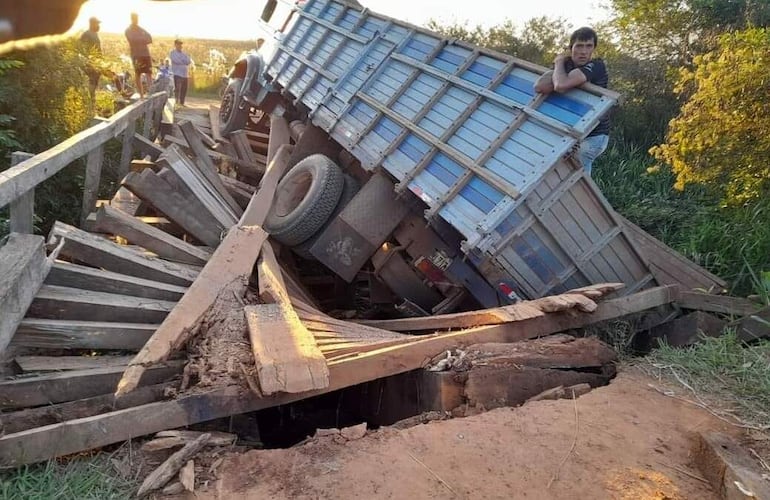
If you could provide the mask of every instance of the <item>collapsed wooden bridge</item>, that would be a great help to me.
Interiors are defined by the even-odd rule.
[[[693,308],[755,311],[749,303],[690,292],[694,289],[723,289],[725,283],[677,255],[628,222],[628,227],[663,286],[619,298],[600,299],[618,289],[618,284],[599,285],[505,307],[427,317],[352,322],[330,316],[307,289],[288,255],[262,228],[280,178],[310,146],[300,128],[279,117],[264,117],[253,131],[241,131],[220,138],[216,109],[186,112],[161,135],[161,113],[166,94],[157,94],[133,105],[46,152],[33,156],[15,153],[15,166],[0,174],[0,206],[11,205],[11,234],[0,252],[0,271],[6,278],[0,296],[0,349],[8,376],[0,384],[0,466],[15,466],[82,451],[162,430],[266,408],[417,369],[438,354],[458,346],[487,342],[514,342],[578,328],[684,300]],[[34,188],[82,156],[87,160],[80,228],[56,221],[47,239],[33,235]],[[122,185],[111,200],[96,200],[106,143],[118,137],[122,144],[118,176]],[[646,319],[646,329],[677,316],[670,308]]]

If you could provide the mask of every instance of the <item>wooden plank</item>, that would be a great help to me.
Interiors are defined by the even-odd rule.
[[[601,302],[594,313],[556,313],[515,323],[483,327],[462,331],[417,338],[407,343],[329,362],[330,384],[327,388],[300,394],[278,393],[270,396],[260,397],[236,387],[228,387],[201,394],[186,395],[172,401],[155,403],[62,423],[0,437],[0,465],[13,467],[82,451],[167,429],[285,404],[365,382],[413,370],[438,353],[461,344],[468,345],[481,342],[509,342],[551,334],[638,312],[675,300],[678,289],[675,285],[654,288],[620,298]]]
[[[160,169],[158,165],[154,161],[150,160],[138,159],[131,160],[130,169],[131,172],[140,172],[148,168],[152,169],[154,171],[159,171]]]
[[[241,219],[239,224],[246,225],[262,225],[272,204],[278,182],[288,170],[289,160],[294,147],[285,143],[282,147],[277,149],[275,157],[268,166],[265,174],[260,184],[260,188],[252,198]]]
[[[230,207],[226,206],[225,202],[219,197],[212,186],[202,177],[198,168],[191,163],[181,152],[176,146],[172,146],[167,149],[166,154],[158,160],[160,165],[168,168],[174,172],[194,195],[219,222],[226,228],[230,227],[237,221],[237,217]]]
[[[140,151],[141,154],[149,156],[151,161],[155,161],[166,151],[162,147],[139,134],[134,134],[134,148]]]
[[[325,359],[317,345],[315,339],[299,319],[291,304],[281,272],[271,246],[263,244],[260,257],[257,262],[260,296],[263,300],[270,298],[276,304],[263,304],[256,306],[247,306],[244,310],[255,360],[261,391],[265,394],[280,392],[294,393],[323,388],[329,385],[329,374]]]
[[[684,347],[692,345],[700,341],[704,336],[709,337],[717,337],[721,335],[727,323],[727,322],[707,313],[700,311],[693,311],[686,315],[658,326],[652,329],[649,334],[650,347],[654,348],[659,346],[659,340],[664,338],[665,344],[675,347]]]
[[[195,154],[197,162],[202,162],[198,169],[197,169],[214,189],[224,202],[233,212],[238,219],[242,214],[242,210],[238,204],[232,198],[227,191],[219,178],[217,168],[208,154],[208,148],[204,145],[198,132],[190,121],[183,121],[178,124],[185,138]]]
[[[113,196],[109,203],[109,205],[129,215],[136,215],[139,211],[142,204],[142,200],[129,190],[121,186]]]
[[[659,284],[680,284],[683,292],[697,289],[712,292],[719,292],[727,288],[727,282],[686,258],[649,234],[639,227],[618,214],[619,219],[627,230],[631,240],[637,245],[639,251],[648,262]]]
[[[271,115],[270,118],[270,131],[268,139],[268,151],[266,157],[266,164],[269,164],[276,156],[280,148],[285,145],[290,144],[290,133],[288,123],[284,118]]]
[[[722,295],[713,295],[705,293],[688,291],[681,291],[677,302],[679,306],[685,309],[690,309],[739,316],[745,316],[756,313],[761,307],[761,305],[747,299]]]
[[[132,190],[178,225],[202,242],[211,247],[216,247],[219,243],[225,228],[205,207],[171,170],[164,168],[158,175],[153,172],[145,171],[138,177],[128,176],[123,182],[126,187]]]
[[[49,236],[49,244],[56,245],[61,239],[65,242],[61,249],[61,255],[111,271],[175,285],[187,286],[195,280],[197,273],[182,265],[143,255],[124,246],[94,235],[57,221],[54,225]]]
[[[739,442],[728,435],[716,432],[699,432],[693,447],[693,457],[694,461],[711,484],[715,491],[720,493],[719,497],[726,500],[737,500],[752,499],[761,500],[770,499],[770,484],[765,477],[767,473],[748,453]]]
[[[49,285],[68,286],[81,289],[123,295],[170,301],[179,301],[188,288],[160,282],[148,280],[127,275],[90,267],[82,266],[62,261],[57,261],[52,266],[44,282]]]
[[[257,163],[257,156],[252,150],[244,130],[230,132],[229,138],[235,148],[239,158],[244,161],[251,163]]]
[[[127,322],[148,323],[161,323],[173,308],[176,302],[83,290],[75,288],[52,285],[43,285],[38,292],[28,310],[27,315],[32,318]]]
[[[116,394],[121,395],[134,389],[146,367],[168,358],[170,354],[184,345],[188,336],[194,331],[223,288],[232,283],[239,283],[244,290],[255,263],[259,250],[267,237],[267,233],[258,226],[234,226],[228,233],[191,287],[132,362],[119,383]]]
[[[195,128],[198,133],[199,137],[203,143],[206,147],[211,148],[215,147],[218,143],[209,135],[211,132],[211,128],[195,124]]]
[[[31,407],[81,399],[110,393],[114,388],[122,372],[122,366],[84,370],[74,370],[63,373],[49,374],[33,377],[27,377],[14,380],[0,381],[0,408],[9,409]],[[162,383],[181,372],[186,362],[179,360],[165,363],[147,370],[140,382],[143,385]]]
[[[168,260],[198,265],[203,265],[211,256],[210,252],[199,248],[141,221],[140,219],[131,216],[109,206],[101,206],[97,213],[95,227],[96,231],[121,236],[131,243],[141,246]]]
[[[101,355],[103,356],[15,356],[14,360],[24,372],[46,372],[57,371],[80,370],[126,366],[132,357],[131,355],[115,356]]]
[[[0,297],[0,355],[4,352],[27,310],[41,286],[49,269],[45,254],[43,237],[16,233],[11,233],[4,245],[0,246]]]
[[[223,137],[221,135],[220,128],[219,113],[220,109],[219,106],[213,105],[209,105],[209,116],[213,139],[218,142],[222,141]]]
[[[171,388],[173,384],[164,383],[141,387],[125,397],[118,399],[111,393],[78,400],[11,412],[0,413],[0,434],[8,434],[67,421],[106,413],[111,411],[143,405],[164,399],[166,391]]]
[[[15,200],[10,203],[10,232],[29,234],[34,234],[34,197],[35,191],[34,188],[20,194]],[[11,161],[10,166],[12,167],[34,156],[33,154],[22,152],[13,152],[11,155]]]
[[[100,145],[88,154],[86,162],[86,171],[85,175],[83,199],[80,224],[83,228],[86,219],[93,209],[97,199],[101,176],[102,165],[104,157],[104,146]]]
[[[48,349],[80,349],[137,351],[141,349],[157,328],[159,324],[151,324],[62,320],[37,319],[25,318],[20,324],[11,344],[18,347],[30,347]]]
[[[129,122],[143,113],[146,106],[161,106],[166,97],[164,93],[159,93],[126,108],[117,113],[107,121],[78,133],[52,148],[0,173],[0,206],[5,206],[9,204],[21,194],[35,188],[38,184],[51,177],[73,161],[87,154],[95,148],[122,133],[126,128]]]
[[[736,332],[738,336],[742,341],[747,342],[763,338],[770,338],[770,307],[766,307],[753,314],[747,316],[729,325],[736,327]]]

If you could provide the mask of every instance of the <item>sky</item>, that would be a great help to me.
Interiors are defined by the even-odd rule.
[[[78,18],[73,25],[73,32],[88,28],[88,17],[95,16],[102,20],[101,31],[109,33],[122,33],[128,25],[130,12],[135,11],[140,15],[139,23],[153,35],[238,40],[256,39],[255,26],[264,2],[260,0],[188,0],[166,1],[134,0],[89,0],[83,4]],[[447,25],[456,22],[489,27],[510,19],[519,25],[534,17],[544,16],[566,18],[575,28],[607,18],[607,11],[601,7],[601,0],[541,0],[533,1],[473,0],[359,0],[362,4],[373,11],[418,25],[424,25],[431,17]]]

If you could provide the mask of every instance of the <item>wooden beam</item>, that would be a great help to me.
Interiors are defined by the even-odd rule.
[[[7,381],[0,381],[0,409],[24,408],[76,400],[100,395],[107,394],[113,389],[122,372],[122,366],[96,369],[69,371],[65,373],[50,374]],[[181,372],[185,363],[182,359],[159,365],[146,371],[140,383],[146,385],[162,383]]]
[[[44,250],[44,237],[15,233],[11,233],[4,245],[0,246],[0,313],[0,356],[4,352],[16,330],[42,284],[49,269]]]
[[[86,219],[93,209],[97,199],[101,176],[102,165],[104,157],[104,145],[99,145],[87,155],[83,197],[80,222],[81,227],[83,227]]]
[[[132,276],[90,267],[82,266],[57,260],[53,265],[46,278],[45,283],[51,285],[66,286],[94,291],[169,301],[179,301],[186,291],[187,288],[160,282],[138,278]]]
[[[81,349],[139,351],[160,325],[151,324],[63,320],[37,319],[25,318],[20,324],[11,344],[18,347],[31,347],[45,349]]]
[[[103,238],[56,221],[49,236],[49,244],[55,245],[61,240],[65,241],[61,251],[61,255],[115,272],[176,285],[187,286],[195,280],[197,273],[191,270],[186,266],[147,256]]]
[[[244,161],[251,163],[257,163],[257,157],[252,150],[244,130],[238,130],[230,133],[229,137],[237,152],[239,158]]]
[[[324,357],[317,345],[315,339],[299,319],[292,306],[281,275],[281,270],[270,245],[262,244],[262,251],[257,263],[259,281],[260,295],[263,300],[269,297],[275,303],[247,306],[244,310],[247,323],[261,391],[267,395],[277,392],[297,393],[327,387],[329,383],[329,371]]]
[[[692,452],[693,460],[721,498],[726,500],[761,499],[770,499],[770,484],[766,478],[767,472],[744,448],[739,441],[725,434],[714,432],[698,432]]]
[[[132,362],[119,383],[116,394],[121,395],[134,389],[146,367],[167,359],[170,354],[184,345],[188,337],[197,327],[223,288],[232,283],[239,283],[244,291],[260,250],[268,234],[258,226],[234,226],[229,232],[207,263],[194,283]]]
[[[148,323],[160,323],[169,313],[174,308],[175,302],[113,294],[52,285],[43,285],[38,292],[28,310],[27,315],[32,318],[127,322]]]
[[[770,338],[770,307],[764,307],[764,308],[752,314],[731,323],[730,326],[734,326],[739,339],[745,342],[749,342],[763,338]]]
[[[594,313],[561,312],[510,324],[481,327],[463,331],[416,338],[401,344],[347,357],[329,362],[330,384],[327,388],[300,394],[278,393],[271,396],[261,397],[233,386],[212,391],[184,396],[172,401],[155,403],[62,423],[0,437],[0,466],[17,466],[86,450],[167,429],[285,404],[365,382],[417,369],[427,360],[448,348],[482,342],[509,342],[551,334],[642,311],[675,300],[678,289],[676,285],[654,288],[620,298],[601,302]]]
[[[20,194],[17,198],[10,203],[10,232],[29,234],[34,234],[34,199],[35,189],[33,188],[24,193]],[[11,162],[10,166],[12,167],[34,156],[33,154],[22,152],[13,152],[11,155]]]
[[[14,361],[21,368],[23,372],[52,372],[75,370],[82,370],[126,366],[132,357],[129,355],[115,356],[107,355],[99,356],[15,356]]]
[[[211,126],[212,134],[213,139],[218,142],[222,141],[223,137],[221,136],[220,127],[219,112],[220,110],[219,106],[213,105],[209,105],[209,117]]]
[[[740,317],[756,313],[761,307],[761,305],[747,299],[722,295],[713,295],[704,293],[688,291],[681,291],[677,304],[684,309],[689,309],[733,315]]]
[[[119,178],[123,177],[128,173],[131,160],[133,156],[133,138],[135,134],[136,126],[136,118],[128,119],[128,123],[123,133],[121,154],[118,169]]]
[[[284,118],[271,115],[270,118],[270,132],[268,140],[268,150],[266,158],[266,164],[269,164],[275,158],[278,151],[282,146],[290,144],[290,133],[288,123]]]
[[[277,149],[275,156],[268,166],[265,174],[261,182],[258,190],[252,198],[240,221],[240,225],[262,225],[272,204],[278,182],[288,170],[288,162],[294,147],[285,143],[284,145]]]
[[[0,173],[0,207],[8,205],[21,194],[26,193],[67,166],[75,160],[87,154],[98,146],[119,135],[125,130],[129,122],[142,114],[146,106],[160,106],[166,97],[165,93],[158,93],[145,100],[121,110],[107,121],[78,133],[50,149]]]
[[[120,186],[109,202],[109,205],[129,215],[136,215],[139,211],[142,204],[142,200],[129,190],[122,186]]]
[[[112,393],[72,401],[11,412],[0,413],[0,435],[14,433],[67,421],[106,413],[111,411],[143,405],[164,399],[167,390],[175,384],[164,383],[141,387],[124,398],[116,399]]]
[[[192,149],[196,156],[196,160],[201,163],[197,170],[233,212],[238,219],[242,213],[242,209],[232,198],[227,191],[218,176],[218,171],[212,160],[208,154],[209,149],[204,145],[200,137],[200,132],[193,125],[190,121],[184,120],[178,124],[185,138]]]
[[[121,236],[131,243],[141,246],[153,252],[162,258],[172,261],[198,265],[203,265],[210,258],[211,253],[188,243],[148,224],[135,217],[131,216],[109,206],[102,206],[98,210],[94,227],[96,231]]]
[[[139,134],[134,134],[134,146],[142,155],[146,155],[150,157],[150,160],[155,161],[165,152],[164,148],[146,138]]]
[[[224,227],[200,202],[186,187],[180,188],[168,182],[178,179],[170,170],[166,169],[159,174],[146,170],[139,174],[131,173],[123,181],[123,185],[145,201],[149,203],[168,218],[197,239],[211,247],[216,247],[220,242]]]

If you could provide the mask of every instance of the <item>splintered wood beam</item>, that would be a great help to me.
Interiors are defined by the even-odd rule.
[[[65,287],[50,285],[43,285],[38,292],[28,310],[27,315],[32,318],[103,321],[148,323],[160,323],[169,313],[174,308],[175,302],[84,290],[77,288]]]
[[[0,381],[0,409],[25,408],[76,400],[110,393],[123,371],[123,367],[110,367],[84,370],[74,370],[62,373],[50,374],[7,381]],[[147,371],[141,381],[142,386],[166,382],[172,377],[181,373],[185,363],[182,359],[159,365]]]
[[[162,258],[172,261],[198,265],[203,265],[211,256],[210,252],[190,244],[142,221],[136,217],[131,216],[109,206],[101,206],[97,212],[94,228],[97,232],[108,233],[122,237],[133,244],[141,246],[153,252]]]
[[[192,164],[219,196],[221,199],[233,212],[237,218],[241,216],[242,210],[229,194],[222,183],[218,176],[218,170],[208,153],[209,149],[202,142],[199,132],[189,120],[183,120],[178,124],[185,138],[196,156],[196,161]]]
[[[259,188],[252,198],[240,221],[240,225],[255,225],[259,226],[263,225],[274,198],[278,183],[288,169],[288,162],[293,150],[293,146],[285,144],[278,148],[274,157],[269,164],[260,184]]]
[[[299,394],[280,393],[261,397],[237,387],[229,387],[208,392],[183,396],[175,400],[155,403],[61,423],[0,437],[0,466],[14,467],[99,447],[163,430],[281,405],[373,380],[417,369],[428,359],[449,348],[484,342],[510,342],[547,335],[620,317],[671,302],[677,298],[678,286],[664,286],[650,289],[630,295],[601,302],[593,313],[567,311],[507,324],[481,327],[457,332],[438,334],[406,340],[401,344],[374,350],[358,355],[354,354],[329,362],[330,384],[326,388]]]
[[[733,315],[738,317],[753,314],[760,310],[761,305],[748,299],[723,295],[715,295],[698,292],[686,291],[682,291],[677,302],[679,306],[685,309],[689,309]]]
[[[167,359],[173,352],[181,347],[195,330],[223,288],[232,283],[239,283],[244,291],[261,248],[267,237],[267,233],[259,226],[233,226],[187,292],[163,322],[147,343],[132,361],[118,384],[116,395],[120,396],[136,388],[142,374],[147,367]]]
[[[63,244],[60,255],[111,271],[176,285],[185,286],[190,285],[195,279],[198,274],[186,266],[151,257],[106,239],[60,222],[56,221],[49,235],[49,244],[55,246],[63,239]]]
[[[90,267],[82,266],[62,261],[58,261],[53,264],[44,282],[49,285],[67,286],[87,290],[170,301],[178,301],[186,291],[185,287],[139,278],[127,275]]]
[[[219,244],[224,227],[215,218],[205,211],[196,199],[187,199],[173,189],[169,183],[150,170],[145,170],[140,174],[130,172],[122,182],[124,186],[143,200],[149,203],[175,223],[197,239],[211,247],[215,247]]]
[[[262,393],[268,395],[277,392],[297,393],[327,387],[329,383],[329,371],[324,357],[313,336],[302,323],[293,308],[281,275],[281,270],[270,245],[263,244],[262,251],[257,263],[260,293],[261,298],[272,303],[248,306],[244,310],[257,370],[259,385]]]
[[[0,247],[0,304],[0,356],[4,352],[11,340],[19,324],[44,281],[49,269],[49,265],[46,259],[43,237],[17,233],[11,233],[5,244]]]
[[[160,324],[153,324],[106,322],[48,319],[37,319],[27,318],[22,320],[11,344],[20,347],[30,347],[46,349],[80,349],[137,351],[141,349]]]

